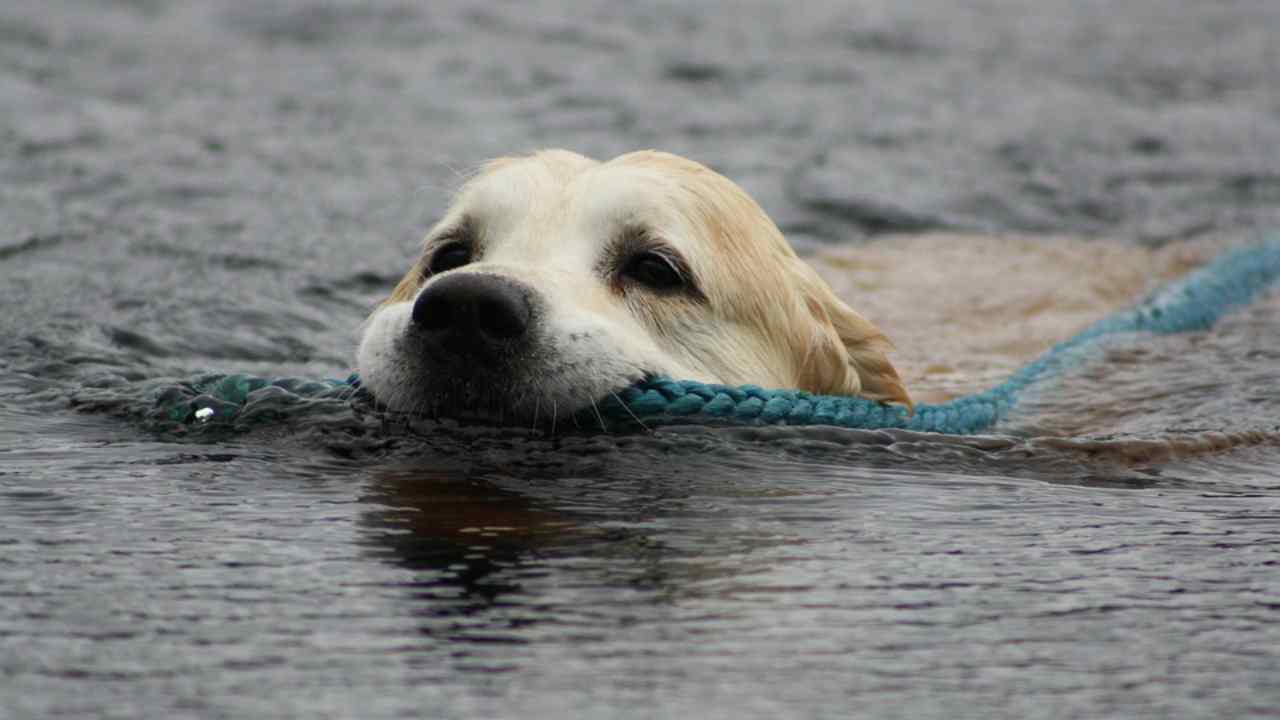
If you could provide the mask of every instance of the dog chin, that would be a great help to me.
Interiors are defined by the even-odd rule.
[[[529,352],[485,367],[463,358],[437,352],[428,357],[421,351],[411,352],[410,347],[418,347],[408,327],[406,310],[388,306],[371,318],[357,353],[363,384],[381,404],[391,411],[421,416],[536,423],[550,423],[584,411],[590,413],[592,405],[649,376],[671,373],[660,368],[649,369],[646,364],[624,359],[624,354],[587,339],[600,337],[595,333],[566,335],[562,343],[547,337]]]
[[[472,373],[464,375],[441,366],[432,370],[407,368],[400,376],[406,379],[393,385],[377,372],[366,374],[365,382],[376,399],[390,410],[411,415],[505,422],[552,423],[591,409],[595,403],[646,377],[649,373],[640,372],[608,378],[594,377],[589,379],[556,373],[550,370],[503,373]]]

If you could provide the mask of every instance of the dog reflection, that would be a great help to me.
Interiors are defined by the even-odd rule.
[[[517,583],[495,579],[503,571],[527,566],[541,552],[582,532],[567,517],[539,507],[528,497],[458,473],[424,470],[396,470],[381,475],[364,501],[378,506],[365,514],[363,521],[376,553],[403,567],[425,573],[420,585],[427,595],[438,595],[430,589],[460,588],[464,596],[486,605],[501,595],[519,590]]]

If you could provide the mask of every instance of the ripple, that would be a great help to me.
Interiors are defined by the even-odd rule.
[[[1276,305],[1260,304],[1206,334],[1119,345],[1026,403],[1004,435],[968,438],[813,428],[686,428],[595,436],[395,418],[336,396],[312,404],[266,390],[242,427],[155,419],[147,388],[179,385],[201,369],[318,378],[345,372],[355,327],[406,266],[461,170],[491,156],[533,146],[570,146],[599,156],[652,145],[692,155],[738,179],[811,250],[839,242],[856,262],[860,237],[920,226],[1063,233],[1158,245],[1276,227],[1278,119],[1270,105],[1279,14],[1274,3],[1029,3],[747,3],[727,14],[716,4],[378,4],[289,0],[261,6],[132,0],[110,3],[0,3],[0,137],[21,152],[0,153],[6,235],[0,254],[0,658],[8,716],[295,716],[772,717],[864,715],[870,717],[1233,717],[1276,708],[1277,386]],[[849,292],[872,304],[885,270],[867,265]],[[941,355],[921,365],[949,378],[965,367]],[[1140,262],[1122,289],[1131,293],[1154,268]],[[1035,289],[1062,305],[1068,293],[1053,283]],[[939,324],[927,324],[922,347],[939,348]],[[1096,254],[1072,278],[1098,279]],[[1015,267],[993,281],[1028,277]]]

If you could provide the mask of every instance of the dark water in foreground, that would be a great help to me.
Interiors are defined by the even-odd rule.
[[[678,5],[519,8],[405,4],[29,3],[0,8],[0,718],[99,717],[1273,717],[1280,700],[1280,315],[1274,298],[1230,318],[1212,333],[1159,339],[1118,339],[1097,360],[1043,393],[1001,437],[966,439],[824,430],[666,430],[651,435],[538,437],[521,430],[385,425],[379,417],[334,410],[232,436],[177,437],[72,404],[150,378],[216,370],[329,376],[346,370],[357,323],[397,277],[455,173],[485,156],[545,144],[604,154],[650,144],[703,158],[743,182],[803,247],[892,230],[962,229],[1098,233],[1150,244],[1210,233],[1247,235],[1277,224],[1280,130],[1274,3],[1079,2],[1055,10],[1011,0],[957,9],[949,3],[857,3],[854,8]]]

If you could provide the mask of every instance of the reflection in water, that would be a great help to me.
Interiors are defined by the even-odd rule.
[[[680,703],[693,686],[709,688],[692,706],[725,701],[771,672],[794,680],[775,691],[789,703],[799,703],[816,686],[873,698],[884,687],[925,704],[937,694],[960,694],[975,673],[999,672],[1038,686],[1088,677],[1102,661],[1140,678],[1161,656],[1134,659],[1114,634],[1184,642],[1180,629],[1150,620],[1200,612],[1183,598],[1206,598],[1244,613],[1250,604],[1221,591],[1219,565],[1188,567],[1180,552],[1211,547],[1241,562],[1267,542],[1259,514],[1240,502],[1249,468],[1275,466],[1274,452],[1245,462],[1240,452],[1227,455],[1236,466],[1188,465],[1135,456],[1132,447],[1107,441],[1088,452],[1013,438],[940,438],[908,433],[836,430],[688,428],[635,437],[523,439],[453,428],[440,433],[466,453],[399,458],[395,468],[376,469],[362,491],[358,521],[364,550],[395,571],[394,596],[406,608],[421,641],[403,662],[479,697],[511,698],[529,687],[540,704],[572,683],[609,688],[603,703]],[[1248,615],[1235,641],[1249,645],[1260,620]],[[496,677],[519,679],[515,689],[494,686]]]
[[[1054,344],[1068,338],[1104,316],[1133,305],[1142,295],[1208,261],[1227,247],[1225,238],[1214,236],[1153,249],[1114,241],[1087,241],[1080,238],[927,234],[887,236],[868,243],[827,248],[813,258],[816,267],[840,295],[878,324],[895,344],[894,360],[916,402],[941,402],[997,384]]]
[[[1224,318],[1211,332],[1156,336],[1119,337],[1108,340],[1097,357],[1032,393],[1020,408],[1022,420],[1010,429],[1025,435],[1066,436],[1137,436],[1146,438],[1179,437],[1190,434],[1221,433],[1236,435],[1230,446],[1275,442],[1280,406],[1280,360],[1275,339],[1280,336],[1280,297],[1272,297]]]
[[[865,431],[830,428],[674,428],[642,436],[532,438],[421,422],[414,430],[453,446],[458,455],[409,458],[374,472],[362,496],[360,524],[366,552],[412,573],[407,582],[424,618],[423,633],[487,642],[520,637],[513,630],[568,611],[560,602],[573,595],[574,583],[548,587],[547,577],[586,572],[582,587],[644,603],[686,601],[739,576],[779,571],[758,561],[783,546],[813,542],[769,529],[756,514],[773,521],[801,505],[804,522],[840,522],[852,508],[830,498],[884,492],[892,497],[904,481],[946,487],[955,481],[993,483],[1031,480],[1055,485],[1122,490],[1194,488],[1227,492],[1245,491],[1247,484],[1216,486],[1205,477],[1230,475],[1275,463],[1273,451],[1222,453],[1239,445],[1274,445],[1272,435],[1243,433],[1087,440],[1045,437],[945,437],[900,431]],[[472,621],[465,626],[438,621],[465,616]]]
[[[536,560],[538,552],[565,540],[575,532],[573,520],[552,511],[539,509],[531,498],[467,476],[464,472],[400,469],[377,473],[362,501],[376,505],[361,516],[366,537],[377,543],[374,553],[408,569],[423,573],[422,588],[457,588],[466,612],[498,602],[501,596],[521,591],[519,584],[503,578],[504,571],[524,568]],[[424,591],[423,598],[436,599],[439,593]]]
[[[722,513],[723,508],[742,502],[766,511],[771,502],[826,496],[807,486],[815,477],[795,474],[796,464],[766,445],[755,446],[717,433],[676,433],[637,437],[569,437],[513,443],[482,433],[473,439],[471,462],[442,466],[434,459],[420,459],[375,473],[362,497],[360,524],[366,552],[411,573],[401,587],[410,587],[423,635],[449,639],[454,654],[468,655],[467,647],[530,641],[538,624],[551,623],[549,632],[589,644],[608,641],[599,628],[583,633],[573,627],[598,625],[602,613],[628,625],[645,615],[679,616],[678,605],[708,594],[717,595],[755,573],[768,571],[760,552],[800,541]],[[610,461],[592,463],[590,474],[580,474],[583,455],[607,453]],[[827,510],[805,518],[836,518]],[[466,434],[454,429],[454,440]]]

